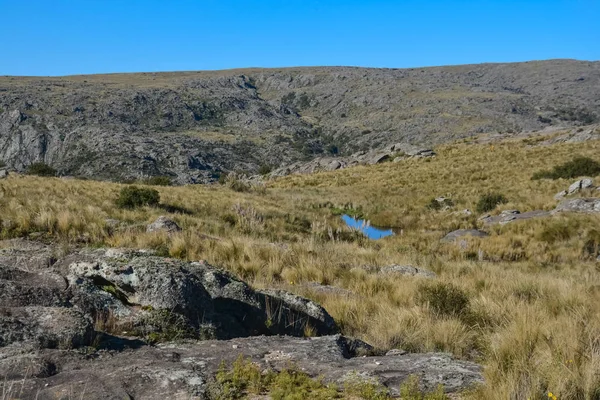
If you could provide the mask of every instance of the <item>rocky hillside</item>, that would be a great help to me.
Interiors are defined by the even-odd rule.
[[[411,69],[372,69],[344,67],[234,70],[202,72],[121,74],[45,78],[23,77],[0,77],[0,160],[17,170],[24,170],[30,163],[42,161],[53,166],[62,174],[115,180],[134,179],[148,176],[169,175],[178,183],[198,183],[213,181],[224,171],[258,172],[261,166],[280,167],[325,156],[349,155],[358,151],[377,151],[398,143],[427,146],[485,133],[504,135],[556,126],[591,125],[600,119],[600,63],[568,60],[546,61],[509,64],[490,64]]]

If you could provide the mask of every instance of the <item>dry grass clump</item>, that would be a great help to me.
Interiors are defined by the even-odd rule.
[[[411,351],[443,351],[484,364],[487,382],[467,396],[478,398],[542,399],[551,392],[559,398],[600,399],[600,275],[596,259],[600,251],[600,216],[563,214],[487,228],[489,238],[467,238],[459,243],[441,243],[440,238],[453,229],[483,227],[477,212],[470,215],[462,210],[474,210],[479,197],[487,193],[502,193],[510,202],[498,205],[492,214],[508,209],[552,209],[556,204],[553,195],[570,185],[570,180],[530,180],[534,172],[567,162],[574,153],[589,157],[600,150],[600,142],[529,148],[517,141],[490,146],[459,144],[440,147],[436,158],[349,169],[306,176],[290,176],[269,183],[262,190],[238,191],[222,186],[153,187],[160,193],[161,204],[131,209],[118,209],[114,202],[124,185],[109,183],[14,175],[0,182],[1,235],[5,238],[27,236],[62,242],[155,249],[160,254],[191,260],[203,259],[227,269],[257,287],[279,287],[317,300],[333,315],[345,334],[359,337],[382,349],[399,347]],[[372,242],[342,227],[338,210],[358,210],[375,225],[394,226],[397,235]],[[434,280],[390,274],[377,274],[378,267],[393,264],[411,264],[436,272]],[[146,233],[145,226],[161,215],[170,215],[184,230],[170,235],[158,232]],[[448,210],[426,207],[432,198],[441,196],[452,199],[453,205]],[[315,291],[314,283],[346,289],[341,292]]]

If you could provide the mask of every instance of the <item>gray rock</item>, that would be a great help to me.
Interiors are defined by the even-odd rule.
[[[90,344],[93,338],[92,320],[76,310],[62,307],[31,307],[0,307],[0,347],[19,342],[28,342],[43,348],[70,348]]]
[[[302,286],[307,288],[316,293],[331,294],[343,296],[347,296],[349,297],[356,296],[356,293],[346,289],[334,286],[328,285],[323,285],[316,282],[310,282]]]
[[[374,348],[363,342],[329,334],[337,332],[335,322],[323,308],[310,300],[279,290],[256,291],[224,271],[201,262],[190,263],[157,257],[152,252],[121,249],[87,249],[75,251],[52,263],[39,263],[39,257],[50,251],[45,245],[20,241],[10,241],[14,248],[3,249],[0,253],[0,350],[0,390],[7,397],[54,399],[57,393],[74,393],[87,399],[139,398],[150,399],[203,399],[210,387],[209,383],[223,361],[231,363],[241,355],[249,357],[263,368],[283,369],[293,364],[313,377],[323,376],[326,381],[340,383],[358,376],[379,381],[397,395],[399,384],[412,374],[418,375],[425,388],[433,388],[440,382],[451,393],[482,382],[481,368],[477,364],[455,360],[447,354],[403,354],[395,352],[385,356],[355,357],[372,353]],[[157,332],[156,312],[167,311],[191,328],[212,327],[208,332],[223,340],[170,342],[148,347],[139,338],[114,336],[115,332],[95,333],[93,320],[109,312],[119,333],[126,322],[134,328],[133,332]],[[303,335],[308,327],[313,334],[326,336],[309,339],[286,336],[251,336],[280,334]],[[92,344],[96,347],[85,350],[67,350]],[[20,264],[15,256],[35,258]],[[32,270],[19,269],[17,264],[31,266]]]
[[[522,213],[516,210],[508,210],[503,212],[496,216],[486,215],[482,220],[485,224],[490,225],[501,224],[501,225],[516,221],[525,220],[544,217],[551,215],[551,213],[543,210],[535,210]]]
[[[170,219],[165,216],[159,216],[157,220],[147,226],[146,232],[150,233],[153,232],[157,232],[161,231],[170,233],[177,232],[182,230],[176,222]]]
[[[573,199],[567,199],[560,202],[557,206],[553,212],[571,212],[592,213],[596,213],[600,212],[600,198],[577,198]]]
[[[489,234],[483,231],[474,229],[459,229],[449,233],[440,240],[443,242],[453,242],[460,238],[467,236],[479,237],[481,238],[489,236]]]
[[[554,197],[555,200],[561,200],[566,196],[568,195],[568,191],[564,190],[556,194]]]
[[[75,351],[61,352],[54,350],[44,350],[34,354],[26,355],[14,347],[0,356],[0,371],[11,377],[0,384],[8,388],[11,383],[16,385],[23,398],[53,399],[55,395],[65,389],[91,400],[103,399],[141,398],[150,400],[177,399],[204,399],[207,393],[214,389],[208,384],[224,360],[229,366],[241,355],[255,363],[262,369],[280,370],[294,365],[312,377],[322,376],[325,381],[340,384],[354,380],[367,380],[378,381],[389,389],[392,395],[398,396],[399,385],[411,375],[417,375],[425,390],[434,390],[440,383],[448,394],[461,391],[483,382],[481,368],[473,363],[453,359],[450,355],[441,353],[403,354],[396,352],[383,356],[353,357],[350,341],[340,335],[306,339],[278,336],[268,337],[263,336],[225,341],[210,341],[179,343],[169,343],[153,347],[144,346],[118,352],[100,350],[88,357]],[[31,368],[14,368],[19,365]]]
[[[422,277],[427,278],[434,278],[437,276],[434,272],[424,269],[416,267],[409,265],[391,265],[389,266],[385,266],[380,269],[380,273],[385,274],[394,274],[414,276]]]
[[[4,179],[8,177],[9,173],[6,169],[0,169],[0,179]]]
[[[327,167],[327,169],[331,171],[339,169],[343,166],[342,165],[338,160],[333,160]]]
[[[589,178],[584,178],[577,181],[570,185],[567,191],[568,195],[573,194],[585,189],[592,188],[593,186],[593,180]]]

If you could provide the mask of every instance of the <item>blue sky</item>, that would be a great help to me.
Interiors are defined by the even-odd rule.
[[[261,67],[340,65],[398,68],[488,62],[505,62],[555,58],[600,59],[600,0],[464,1],[365,1],[272,0],[266,1],[204,0],[191,1],[175,0],[45,0],[0,0],[0,75],[56,75],[115,72],[192,70]]]

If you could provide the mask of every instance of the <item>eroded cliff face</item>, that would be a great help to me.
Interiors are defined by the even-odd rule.
[[[235,171],[257,172],[262,165],[281,167],[315,158],[383,149],[397,143],[427,146],[484,133],[507,134],[556,126],[590,125],[600,119],[600,63],[565,60],[553,60],[540,62],[478,65],[399,70],[338,67],[267,70],[260,69],[205,72],[98,75],[54,78],[0,77],[0,160],[20,171],[33,162],[45,161],[63,174],[115,180],[134,179],[147,176],[168,175],[177,183],[199,183],[213,181],[222,172]]]

